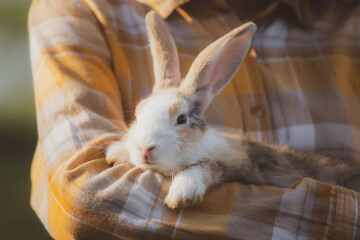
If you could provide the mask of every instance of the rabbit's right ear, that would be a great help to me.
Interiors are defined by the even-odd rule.
[[[178,87],[180,83],[181,78],[179,64],[178,55],[176,47],[173,39],[165,23],[157,13],[151,10],[146,16],[146,22],[147,28],[153,60],[155,83],[153,90],[169,87]]]
[[[194,61],[186,77],[181,84],[181,89],[189,94],[194,95],[198,98],[200,105],[201,111],[204,112],[214,96],[221,92],[222,89],[229,83],[244,59],[250,47],[251,41],[256,29],[256,25],[252,21],[233,30],[217,40],[204,49],[197,57]]]

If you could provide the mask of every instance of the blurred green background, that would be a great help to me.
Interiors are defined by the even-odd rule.
[[[30,0],[0,0],[0,152],[2,157],[0,171],[1,180],[0,183],[0,189],[2,189],[0,223],[1,235],[0,239],[51,239],[50,237],[30,206],[30,167],[37,139],[36,128],[35,107],[34,102],[28,42],[27,21],[28,10],[31,2]]]

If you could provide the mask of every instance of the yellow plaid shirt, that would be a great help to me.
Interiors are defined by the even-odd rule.
[[[29,15],[29,30],[39,139],[31,170],[32,191],[31,204],[46,228],[55,239],[260,239],[360,239],[359,206],[359,193],[338,186],[334,186],[309,179],[303,179],[287,189],[266,186],[261,187],[234,182],[209,190],[203,204],[192,208],[172,210],[164,205],[163,200],[169,188],[170,180],[150,171],[145,172],[128,164],[122,164],[112,168],[104,162],[104,149],[131,120],[136,102],[150,93],[153,81],[152,62],[144,20],[145,13],[154,8],[166,21],[178,47],[182,77],[186,74],[195,56],[211,42],[247,20],[251,19],[258,23],[258,30],[254,38],[252,48],[233,80],[214,101],[206,113],[209,123],[229,129],[240,130],[268,143],[287,144],[294,149],[310,150],[329,156],[360,159],[360,7],[357,1],[264,1],[268,4],[256,6],[248,1],[160,0],[34,0]]]

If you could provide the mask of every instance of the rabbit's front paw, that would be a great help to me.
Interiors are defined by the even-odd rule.
[[[180,207],[187,207],[203,202],[203,197],[206,191],[206,186],[203,182],[203,178],[201,172],[197,167],[194,167],[178,173],[175,177],[171,185],[168,193],[164,201],[166,205],[170,208],[174,209]]]
[[[112,164],[117,165],[117,164],[124,163],[129,161],[129,153],[122,142],[114,142],[107,147],[106,152],[106,161],[108,164]]]

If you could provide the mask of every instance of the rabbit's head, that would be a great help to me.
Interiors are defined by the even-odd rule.
[[[201,140],[206,132],[206,124],[203,114],[213,97],[221,91],[230,81],[245,57],[250,46],[252,37],[256,29],[256,25],[252,23],[245,24],[233,30],[204,49],[194,61],[185,79],[181,80],[178,56],[175,44],[163,20],[155,12],[151,12],[146,15],[146,20],[154,66],[155,83],[151,95],[138,103],[136,110],[136,119],[131,126],[123,141],[129,153],[130,163],[145,169],[153,169],[166,174],[173,173],[187,166],[194,164],[197,157],[202,154],[201,145],[207,143]]]

